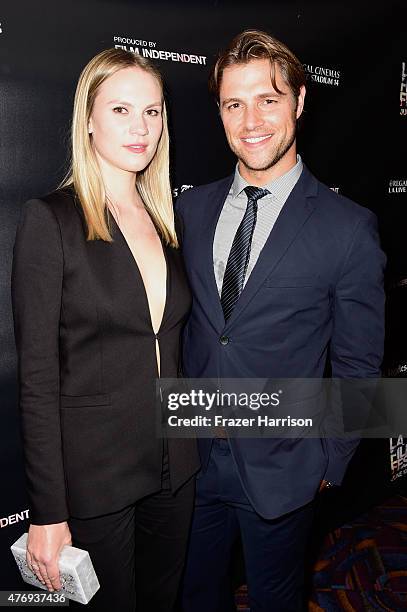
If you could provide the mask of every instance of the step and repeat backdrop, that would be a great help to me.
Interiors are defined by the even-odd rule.
[[[234,159],[227,147],[215,102],[207,92],[208,73],[219,49],[241,30],[252,27],[266,30],[289,45],[303,63],[308,77],[308,92],[299,138],[299,151],[311,171],[332,189],[373,210],[378,215],[384,248],[388,256],[387,285],[387,336],[384,375],[407,376],[407,178],[406,155],[407,129],[407,42],[402,30],[406,19],[392,2],[380,3],[375,9],[371,3],[308,0],[266,2],[229,0],[153,2],[134,0],[71,0],[67,2],[16,0],[3,0],[0,9],[0,367],[1,396],[0,462],[1,478],[0,513],[0,590],[22,587],[8,547],[28,528],[29,513],[25,491],[17,402],[16,360],[10,298],[10,277],[13,241],[22,203],[29,198],[52,191],[65,173],[74,90],[81,68],[100,50],[117,46],[152,59],[164,73],[170,118],[174,198],[185,189],[220,178],[234,171]],[[329,529],[405,486],[404,474],[407,470],[407,432],[400,432],[400,436],[391,440],[365,440],[351,463],[344,487],[325,496],[321,504],[319,525]]]

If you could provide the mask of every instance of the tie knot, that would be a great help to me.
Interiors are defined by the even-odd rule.
[[[247,186],[244,190],[248,198],[248,201],[255,202],[256,202],[261,198],[265,196],[270,193],[269,190],[253,186]]]

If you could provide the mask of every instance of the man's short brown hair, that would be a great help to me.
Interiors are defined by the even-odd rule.
[[[275,64],[279,66],[284,80],[290,88],[294,97],[298,99],[301,86],[305,85],[306,79],[305,72],[302,64],[290,49],[284,44],[267,33],[259,30],[246,30],[236,36],[225,50],[220,53],[212,71],[209,83],[210,89],[218,100],[224,70],[229,66],[248,63],[253,60],[262,59],[268,59],[270,63],[272,84],[277,93],[282,93],[277,87],[275,75]]]

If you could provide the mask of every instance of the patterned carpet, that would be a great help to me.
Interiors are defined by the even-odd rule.
[[[334,612],[345,610],[350,612],[373,611],[399,612],[407,610],[407,497],[398,495],[382,503],[356,519],[330,533],[325,537],[316,562],[312,570],[311,596],[308,605],[309,612]],[[235,596],[239,612],[249,612],[246,587],[241,587]]]

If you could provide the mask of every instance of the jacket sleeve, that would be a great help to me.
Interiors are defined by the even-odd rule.
[[[55,215],[49,205],[40,200],[32,200],[25,205],[15,240],[12,276],[12,295],[15,335],[18,357],[19,389],[19,400],[22,422],[22,430],[31,524],[49,524],[63,521],[68,518],[62,451],[59,400],[60,377],[59,356],[59,334],[63,273],[63,253],[60,229]]]
[[[182,253],[184,237],[185,226],[184,217],[184,206],[189,190],[180,193],[176,199],[174,207],[175,227],[180,248]]]
[[[376,217],[370,212],[368,218],[364,217],[356,226],[336,285],[334,299],[334,319],[330,350],[332,378],[347,379],[379,378],[384,348],[384,310],[385,300],[383,276],[386,259],[381,249],[377,229]],[[327,438],[329,464],[324,478],[337,485],[341,484],[348,464],[360,440]]]
[[[175,212],[175,228],[179,244],[179,246],[182,252],[183,237],[184,231],[184,225],[182,216],[176,211]]]

